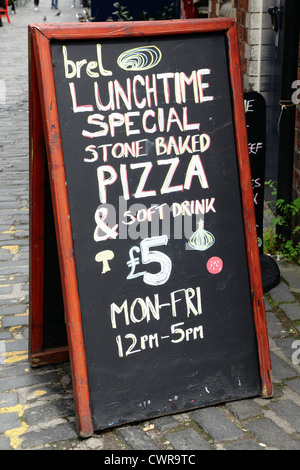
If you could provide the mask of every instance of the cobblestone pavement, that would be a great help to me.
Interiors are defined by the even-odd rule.
[[[39,12],[35,12],[31,1],[17,7],[16,14],[11,13],[11,25],[4,17],[0,35],[0,248],[0,450],[27,449],[59,449],[146,450],[157,452],[162,450],[193,451],[205,449],[260,450],[300,450],[300,303],[300,266],[279,262],[282,278],[281,283],[267,294],[265,299],[273,370],[274,394],[273,399],[252,398],[174,415],[96,433],[88,439],[79,439],[75,427],[71,375],[68,363],[48,366],[33,370],[29,365],[27,351],[28,343],[28,290],[29,214],[28,185],[29,181],[28,164],[27,23],[43,22],[45,16],[49,22],[76,22],[75,13],[82,10],[78,7],[71,9],[71,0],[59,0],[59,10],[51,10],[50,5],[51,0],[41,0]]]

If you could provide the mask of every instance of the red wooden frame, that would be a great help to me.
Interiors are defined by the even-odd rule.
[[[4,8],[0,8],[0,17],[5,16],[7,17],[8,23],[11,23],[10,20],[8,12],[8,0],[5,0],[5,3],[6,7]]]
[[[89,394],[86,361],[72,239],[64,164],[50,48],[50,40],[69,40],[141,36],[202,33],[221,31],[225,32],[228,38],[230,79],[232,84],[234,121],[240,180],[249,273],[263,397],[272,396],[271,366],[262,287],[259,253],[258,251],[250,165],[248,155],[248,146],[237,36],[237,28],[235,20],[222,18],[203,20],[192,19],[184,20],[146,22],[58,24],[45,24],[29,25],[30,119],[30,206],[31,210],[30,229],[30,333],[29,346],[32,364],[60,361],[67,358],[68,348],[71,363],[78,432],[83,436],[90,435],[93,431],[89,400]],[[44,144],[46,148],[58,248],[68,341],[68,347],[50,351],[43,351],[42,337],[43,317],[43,209],[43,196],[45,157]]]

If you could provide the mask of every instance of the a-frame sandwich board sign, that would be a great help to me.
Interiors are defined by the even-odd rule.
[[[233,19],[191,20],[173,21],[29,25],[30,115],[30,354],[32,366],[70,358],[78,432],[84,437],[93,431],[231,400],[260,395],[267,398],[272,395],[271,367],[259,261],[237,37],[237,25]]]

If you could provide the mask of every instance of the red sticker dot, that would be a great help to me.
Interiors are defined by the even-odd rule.
[[[217,274],[221,272],[223,267],[223,260],[218,257],[212,257],[208,260],[207,265],[207,269],[209,273],[213,274]]]

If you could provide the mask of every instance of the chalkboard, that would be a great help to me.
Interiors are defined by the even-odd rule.
[[[263,224],[264,202],[265,167],[266,157],[266,104],[263,96],[257,92],[248,92],[244,94],[244,104],[246,119],[248,142],[248,146],[252,178],[252,183],[255,209],[259,251],[260,255],[263,255]]]
[[[250,161],[256,222],[257,236],[260,258],[263,292],[267,292],[280,283],[280,270],[275,260],[269,256],[264,254],[263,238],[264,206],[265,171],[266,157],[266,105],[264,97],[259,92],[248,92],[244,94],[244,105],[246,120],[248,143],[248,148]]]
[[[114,24],[45,26],[29,27],[39,83],[59,258],[79,432],[83,435],[101,429],[230,400],[259,395],[271,396],[270,363],[258,255],[253,198],[238,56],[236,26],[234,21],[228,19],[133,23],[120,27]]]

